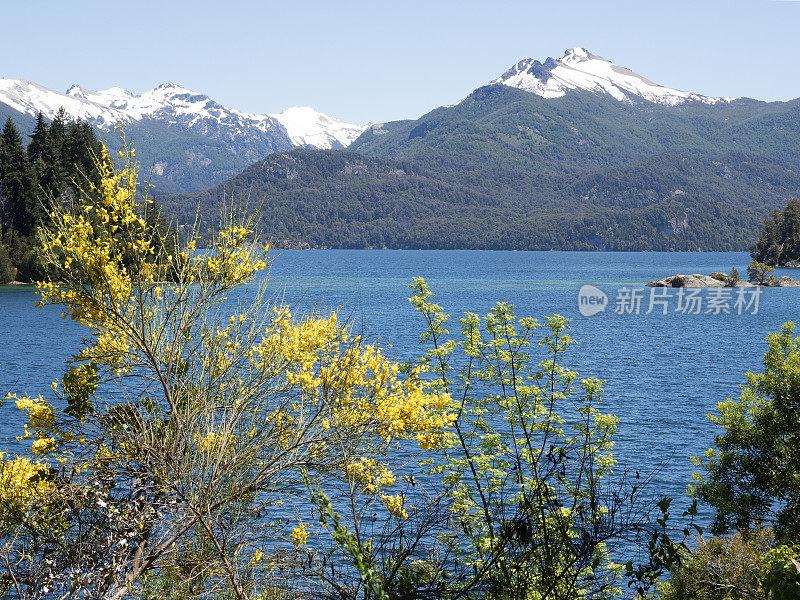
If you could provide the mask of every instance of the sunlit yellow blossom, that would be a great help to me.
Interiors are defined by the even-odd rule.
[[[386,495],[381,496],[381,499],[385,506],[388,512],[398,519],[404,520],[408,518],[408,513],[404,506],[405,504],[405,498],[403,494],[399,494],[394,496]]]
[[[303,523],[301,523],[296,527],[295,527],[290,535],[290,538],[296,547],[304,546],[310,534]]]
[[[50,485],[46,477],[49,470],[46,465],[39,463],[33,463],[24,457],[19,457],[6,461],[0,452],[0,510],[23,509],[33,499],[44,494]]]

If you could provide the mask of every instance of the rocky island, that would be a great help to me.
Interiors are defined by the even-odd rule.
[[[800,287],[800,280],[785,276],[765,280],[762,284],[758,284],[732,277],[724,273],[714,272],[709,275],[695,274],[688,275],[679,274],[649,282],[647,287],[685,287],[692,288],[715,287],[753,287],[760,285],[767,287]]]

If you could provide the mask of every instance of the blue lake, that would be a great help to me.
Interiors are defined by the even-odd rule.
[[[572,334],[577,342],[565,361],[582,376],[605,379],[604,409],[620,416],[615,454],[625,466],[646,471],[663,464],[655,479],[654,493],[681,495],[693,472],[688,457],[701,454],[710,446],[714,432],[704,417],[723,398],[737,395],[747,370],[760,370],[767,332],[777,331],[784,322],[796,319],[800,305],[800,288],[768,288],[760,295],[757,315],[751,307],[737,315],[735,290],[727,303],[730,312],[690,314],[678,312],[677,290],[672,290],[665,316],[660,305],[647,315],[651,290],[643,285],[648,281],[677,273],[729,272],[734,265],[743,274],[750,257],[745,253],[621,253],[317,250],[276,252],[269,277],[272,291],[302,311],[318,307],[342,307],[358,330],[391,346],[395,356],[404,360],[418,356],[417,336],[423,327],[407,301],[411,277],[424,276],[439,302],[455,320],[465,310],[484,314],[499,300],[514,304],[516,314],[540,317],[557,312],[572,319]],[[0,390],[47,395],[51,381],[60,379],[65,362],[80,344],[81,329],[60,318],[60,310],[35,308],[36,294],[28,288],[1,288],[0,299]],[[14,437],[21,430],[22,418],[12,402],[0,407],[0,444],[6,449],[22,449]],[[608,309],[588,318],[578,312],[578,291],[583,284],[593,284],[609,296]],[[640,314],[614,313],[619,288],[643,288]],[[703,290],[703,300],[708,301],[709,290]]]

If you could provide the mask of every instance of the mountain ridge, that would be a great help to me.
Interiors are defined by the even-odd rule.
[[[524,250],[744,250],[755,241],[762,216],[769,211],[776,193],[763,190],[760,173],[769,173],[778,196],[800,187],[800,169],[785,173],[781,162],[743,155],[720,156],[713,159],[692,158],[666,153],[624,167],[593,171],[579,177],[565,176],[545,187],[535,175],[525,176],[497,167],[469,177],[404,160],[369,158],[355,152],[305,149],[273,154],[242,171],[236,178],[199,193],[160,196],[162,208],[182,223],[198,214],[210,232],[225,203],[230,204],[234,190],[244,190],[251,205],[261,205],[259,231],[263,238],[284,243],[286,247]],[[718,173],[727,173],[723,189],[717,189]],[[674,187],[677,180],[684,189]]]
[[[0,79],[0,109],[24,130],[30,126],[30,118],[41,112],[48,121],[54,119],[62,106],[69,120],[79,119],[88,122],[104,135],[111,146],[119,143],[113,127],[124,122],[127,137],[135,143],[143,164],[152,176],[152,183],[164,191],[194,191],[210,187],[231,176],[234,172],[274,152],[306,147],[325,149],[346,147],[363,131],[364,127],[347,123],[307,107],[294,107],[277,114],[253,114],[226,107],[207,96],[173,83],[165,83],[137,95],[121,87],[97,91],[74,84],[63,94],[30,81],[21,79]]]
[[[575,47],[565,51],[560,59],[547,58],[544,63],[531,58],[521,60],[492,82],[518,88],[548,98],[562,97],[569,91],[579,89],[587,91],[606,93],[619,101],[632,102],[637,98],[664,105],[674,106],[693,101],[709,104],[732,101],[736,98],[711,97],[662,86],[628,69],[590,52],[583,47]]]
[[[744,249],[754,242],[762,217],[800,192],[800,100],[770,103],[746,98],[716,98],[663,86],[577,46],[558,59],[524,60],[456,104],[437,108],[419,118],[369,125],[345,150],[314,149],[315,136],[344,125],[307,107],[295,107],[277,115],[261,115],[265,127],[244,131],[234,126],[246,113],[226,112],[227,120],[218,118],[223,106],[174,84],[164,84],[143,98],[118,87],[95,92],[73,85],[69,97],[110,109],[138,110],[141,118],[125,128],[161,192],[194,192],[181,194],[160,194],[165,210],[180,222],[198,211],[210,227],[236,174],[236,190],[246,189],[264,202],[264,235],[289,242],[289,246],[507,249],[704,250]],[[152,107],[166,94],[172,99],[171,119],[154,119]],[[287,125],[273,128],[268,120],[280,118]],[[295,120],[318,127],[295,127]],[[0,102],[0,114],[12,109]]]
[[[347,123],[306,107],[292,107],[279,114],[254,114],[226,107],[207,96],[171,82],[163,83],[140,94],[135,94],[119,86],[97,91],[74,84],[63,94],[28,80],[0,78],[0,101],[20,112],[34,116],[40,111],[49,120],[53,119],[60,108],[64,108],[69,118],[83,120],[104,131],[110,131],[121,122],[135,122],[145,118],[184,119],[186,125],[191,128],[204,120],[215,120],[221,124],[237,118],[243,126],[255,127],[263,132],[277,127],[286,130],[287,113],[292,114],[291,125],[296,146],[309,146],[321,149],[345,147],[366,127]]]

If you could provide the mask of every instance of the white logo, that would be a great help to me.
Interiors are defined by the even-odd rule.
[[[592,285],[584,285],[579,289],[578,300],[578,305],[579,311],[584,317],[589,317],[605,310],[608,303],[608,297],[602,290]]]

